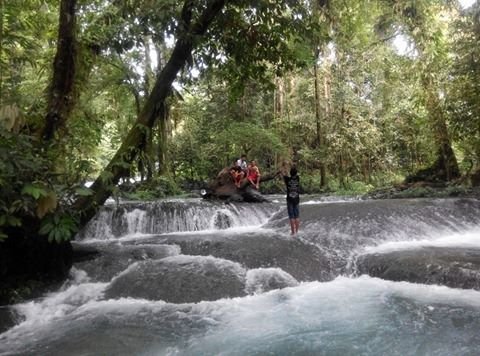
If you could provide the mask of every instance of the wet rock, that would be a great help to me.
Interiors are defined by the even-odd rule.
[[[231,227],[233,223],[231,216],[230,216],[224,212],[218,211],[215,215],[213,224],[215,228],[220,229],[225,229]]]
[[[248,269],[263,268],[279,268],[292,276],[299,281],[312,281],[316,280],[325,281],[333,279],[332,268],[328,258],[321,250],[316,247],[289,236],[284,236],[267,232],[260,233],[244,233],[227,237],[222,234],[196,236],[195,240],[188,236],[176,235],[169,235],[166,241],[180,245],[183,254],[194,255],[211,256],[237,262]]]
[[[76,263],[80,262],[87,261],[97,258],[100,254],[100,252],[95,246],[89,245],[84,245],[73,242],[72,241],[73,262]]]
[[[211,257],[195,256],[183,256],[168,257],[160,260],[140,262],[133,265],[120,275],[114,279],[106,291],[105,296],[110,299],[124,297],[142,298],[150,300],[161,300],[174,303],[187,303],[205,301],[211,301],[223,298],[231,298],[245,295],[245,276],[246,272],[239,264]]]
[[[3,306],[4,307],[0,307],[0,334],[14,326],[19,322],[20,317],[9,307]]]
[[[445,285],[454,288],[473,289],[480,290],[480,250],[468,248],[434,247],[425,247],[420,249],[396,251],[392,252],[371,254],[360,256],[357,261],[357,268],[359,273],[394,281],[405,281],[417,283]]]
[[[180,252],[180,247],[173,245],[153,245],[145,244],[124,246],[115,244],[108,244],[101,246],[84,246],[77,244],[73,244],[75,251],[82,251],[83,255],[87,255],[88,250],[90,258],[82,260],[74,264],[75,267],[86,272],[91,281],[96,282],[108,282],[116,275],[122,272],[132,264],[139,261],[161,259],[170,256],[178,255]]]
[[[71,242],[49,243],[47,238],[43,235],[35,236],[23,236],[21,230],[18,234],[12,233],[11,237],[0,243],[0,305],[6,305],[18,303],[27,299],[34,298],[40,296],[50,288],[64,281],[68,277],[73,258]]]
[[[299,284],[297,280],[287,273],[279,269],[275,268],[270,268],[266,269],[257,269],[251,270],[247,272],[247,280],[246,291],[251,294],[256,293],[261,293],[273,290],[296,286]]]

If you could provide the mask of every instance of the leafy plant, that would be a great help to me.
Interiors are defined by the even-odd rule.
[[[69,215],[63,214],[53,214],[42,220],[42,223],[39,232],[42,235],[47,235],[49,242],[55,242],[59,243],[70,240],[77,231],[78,227],[78,221]]]

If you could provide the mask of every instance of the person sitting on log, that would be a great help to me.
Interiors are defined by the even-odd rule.
[[[255,160],[252,160],[248,167],[247,179],[257,190],[259,189],[260,177],[260,172]]]
[[[239,166],[235,165],[233,166],[232,166],[230,170],[230,174],[232,177],[235,184],[237,188],[240,188],[241,182],[244,177],[244,174],[242,170]]]
[[[242,154],[240,158],[236,161],[236,165],[240,167],[241,169],[245,174],[246,176],[247,170],[247,159],[245,154]]]

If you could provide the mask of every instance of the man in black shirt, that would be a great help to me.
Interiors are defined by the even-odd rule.
[[[293,166],[290,170],[290,176],[283,175],[284,181],[286,186],[287,192],[287,198],[286,196],[287,204],[287,209],[290,222],[291,232],[292,235],[298,233],[299,225],[299,204],[300,200],[299,195],[300,194],[299,187],[299,177],[297,173],[297,169]]]

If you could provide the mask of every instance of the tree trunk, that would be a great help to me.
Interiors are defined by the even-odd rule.
[[[459,177],[460,173],[455,155],[452,148],[448,132],[445,115],[438,92],[439,88],[435,77],[445,62],[446,58],[442,58],[442,51],[436,48],[438,41],[431,41],[433,27],[428,22],[428,14],[421,12],[428,8],[414,2],[413,1],[411,11],[407,13],[403,7],[396,8],[404,10],[398,14],[407,18],[406,24],[409,29],[410,34],[416,42],[416,47],[419,53],[419,57],[424,65],[421,74],[421,83],[426,94],[425,103],[437,148],[437,159],[431,167],[420,171],[413,176],[407,177],[406,181],[424,180],[431,181],[449,181]],[[412,22],[412,13],[414,17]]]
[[[3,56],[3,44],[4,32],[3,27],[4,27],[3,23],[4,17],[4,0],[0,1],[0,56]],[[3,67],[0,62],[0,109],[3,105],[3,78],[4,74],[3,71]]]
[[[326,173],[325,158],[323,154],[324,150],[324,143],[322,127],[322,112],[320,92],[320,77],[319,68],[317,62],[319,58],[320,52],[318,49],[315,52],[314,76],[315,96],[315,105],[316,127],[316,138],[315,147],[320,149],[320,153],[321,151],[323,156],[319,157],[320,161],[319,167],[320,173],[320,188],[323,189],[326,185]],[[324,96],[325,102],[325,108],[327,108],[327,99],[326,95]],[[323,112],[326,113],[326,110]]]
[[[238,189],[233,179],[230,174],[230,167],[226,167],[220,171],[215,179],[211,181],[208,188],[208,192],[204,196],[204,198],[215,198],[223,200],[233,201],[256,202],[264,202],[268,200],[257,190],[253,187],[249,181],[245,178],[242,181]],[[279,176],[280,172],[261,175],[260,182],[264,182],[275,179]]]
[[[421,170],[406,178],[406,182],[425,181],[435,182],[440,181],[446,182],[460,177],[460,172],[456,158],[450,142],[445,116],[442,107],[431,78],[428,74],[424,74],[422,78],[422,83],[427,96],[425,105],[427,109],[434,137],[437,147],[437,157],[435,162],[428,168]]]
[[[171,129],[169,124],[170,112],[170,106],[168,102],[164,101],[160,109],[158,126],[157,133],[157,148],[158,174],[161,175],[167,174],[169,170],[168,165],[167,153],[168,143],[168,139],[171,134]],[[155,44],[155,49],[157,56],[158,65],[157,66],[157,72],[159,72],[165,67],[166,63],[165,58],[167,50],[166,46],[164,42],[160,42]]]
[[[424,76],[424,87],[427,93],[427,101],[426,106],[430,116],[433,131],[437,146],[437,159],[432,168],[439,179],[447,181],[458,178],[460,173],[455,155],[451,145],[444,112],[439,101],[438,95],[432,83],[432,80],[427,77],[429,76]]]
[[[195,45],[194,41],[203,35],[210,24],[225,5],[225,0],[213,0],[209,2],[202,14],[195,23],[191,26],[192,8],[193,4],[190,0],[186,0],[183,7],[181,20],[187,31],[179,35],[170,59],[157,78],[154,87],[134,125],[127,135],[122,144],[112,159],[95,181],[90,188],[94,194],[86,197],[79,197],[75,204],[75,208],[82,212],[80,225],[83,226],[96,214],[97,210],[110,196],[113,188],[118,182],[120,178],[127,175],[131,164],[137,156],[148,131],[151,131],[158,116],[165,99],[171,90],[171,86],[178,73],[190,57]]]
[[[278,119],[283,117],[285,109],[285,86],[284,79],[276,76],[275,81],[274,103],[274,118]]]
[[[51,85],[49,89],[48,106],[45,125],[41,134],[45,141],[51,141],[54,135],[57,130],[64,127],[67,119],[73,108],[76,100],[74,80],[76,71],[76,57],[77,53],[75,33],[76,23],[75,8],[76,4],[76,0],[61,0],[59,18],[59,24],[57,46],[57,50],[54,61],[53,77]]]
[[[161,113],[159,118],[158,133],[158,144],[157,148],[158,168],[158,173],[161,175],[168,173],[167,162],[167,146],[169,133],[168,124],[169,114],[168,105],[165,101],[161,108]]]

